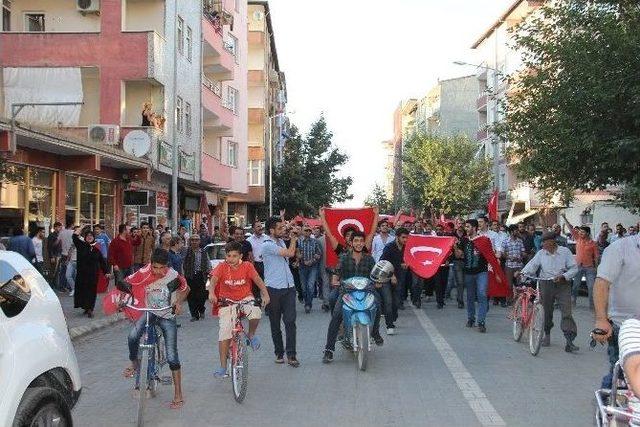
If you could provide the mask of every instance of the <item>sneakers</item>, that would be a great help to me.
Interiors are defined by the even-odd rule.
[[[541,345],[544,347],[549,347],[550,345],[550,336],[549,334],[545,334],[542,341]]]
[[[250,345],[253,351],[255,351],[259,350],[261,346],[261,342],[258,336],[255,336],[249,340]]]
[[[474,326],[475,321],[471,319],[469,319],[466,324],[466,327],[471,328]]]
[[[71,290],[69,293],[69,297],[73,297],[74,295],[74,290]]]
[[[228,378],[228,374],[226,368],[219,368],[214,371],[214,377],[218,379]]]
[[[384,341],[380,334],[376,334],[378,335],[371,335],[371,337],[374,341],[376,345],[381,346],[384,344]]]
[[[479,323],[478,326],[478,331],[481,333],[486,333],[486,328],[484,323]]]
[[[567,342],[565,348],[565,352],[571,353],[576,352],[579,350],[579,347],[575,345],[574,345],[572,341],[567,340]]]
[[[323,356],[322,362],[326,364],[331,363],[333,360],[333,351],[326,349]]]
[[[305,306],[305,308],[304,309],[306,314],[309,314],[311,311],[311,306]]]
[[[387,328],[387,335],[395,335],[395,327],[389,327],[391,328]]]
[[[276,356],[275,363],[278,364],[284,364],[284,360],[283,356]]]

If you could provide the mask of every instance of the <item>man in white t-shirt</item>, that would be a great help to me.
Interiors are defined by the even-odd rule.
[[[597,276],[594,286],[595,328],[604,330],[607,334],[601,335],[594,334],[594,338],[601,343],[608,342],[609,346],[609,360],[611,369],[608,375],[603,378],[602,388],[611,388],[613,367],[618,359],[618,331],[623,322],[638,315],[640,307],[640,289],[638,285],[640,281],[640,234],[620,239],[610,244],[603,253],[597,272]]]
[[[389,225],[388,220],[384,219],[378,223],[379,233],[374,236],[372,243],[372,255],[375,261],[378,262],[383,252],[385,246],[389,243],[395,241],[395,237],[390,235],[390,229]]]
[[[36,233],[32,239],[33,245],[34,245],[35,255],[33,262],[34,265],[39,272],[44,275],[44,243],[45,231],[44,227],[37,227]]]

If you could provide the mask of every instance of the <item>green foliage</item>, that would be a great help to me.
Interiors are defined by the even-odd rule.
[[[393,214],[393,201],[389,198],[384,190],[381,186],[376,183],[371,193],[367,197],[364,202],[364,206],[374,207],[378,207],[380,213],[386,213]]]
[[[354,197],[348,192],[352,181],[351,177],[338,177],[339,168],[347,163],[348,157],[332,144],[332,134],[327,128],[325,119],[322,115],[312,126],[308,135],[302,137],[296,127],[292,128],[285,149],[283,164],[274,171],[274,206],[280,209],[285,209],[289,215],[295,215],[299,213],[309,216],[317,216],[319,208],[348,200]]]
[[[591,191],[619,184],[626,188],[619,194],[627,206],[638,206],[640,185],[640,57],[640,6],[636,0],[561,0],[544,7],[539,14],[521,24],[514,33],[514,47],[523,53],[523,71],[508,78],[513,92],[505,106],[506,120],[496,129],[501,137],[509,141],[508,155],[517,160],[516,173],[522,178],[534,184],[548,198],[557,193],[567,195],[576,190]]]
[[[448,137],[420,134],[415,134],[406,142],[403,158],[403,193],[407,195],[412,206],[423,209],[429,214],[466,214],[485,205],[487,200],[486,193],[491,182],[491,165],[488,160],[476,157],[478,145],[464,136]]]

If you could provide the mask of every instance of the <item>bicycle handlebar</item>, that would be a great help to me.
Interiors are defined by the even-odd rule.
[[[255,300],[254,299],[250,300],[245,300],[237,301],[225,298],[223,298],[218,301],[222,305],[234,305],[251,304],[255,302]]]
[[[161,308],[144,308],[136,307],[130,304],[126,304],[125,307],[138,311],[145,312],[150,312],[163,311],[174,308],[173,306],[169,306]]]

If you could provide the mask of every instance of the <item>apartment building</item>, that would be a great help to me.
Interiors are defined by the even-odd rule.
[[[274,164],[276,155],[282,152],[284,141],[284,131],[287,121],[285,116],[286,94],[286,84],[284,73],[280,70],[269,6],[266,1],[255,1],[249,0],[247,13],[248,25],[248,72],[247,76],[248,86],[248,99],[247,103],[248,113],[248,191],[246,195],[233,194],[229,198],[229,210],[245,216],[249,222],[258,219],[264,219],[269,213],[269,166]]]
[[[415,131],[443,136],[466,135],[470,140],[475,140],[478,129],[478,122],[476,102],[478,97],[479,85],[476,75],[441,80],[432,88],[428,92],[424,97],[417,101],[415,117]]]
[[[200,179],[200,70],[201,6],[193,2],[163,1],[126,1],[108,0],[94,1],[14,0],[4,3],[3,27],[0,36],[0,64],[2,68],[0,126],[7,142],[2,148],[9,153],[8,160],[19,173],[15,183],[1,186],[0,235],[17,226],[47,225],[57,220],[86,224],[102,221],[112,233],[119,222],[144,220],[168,225],[173,143],[178,145],[178,169],[181,185],[180,199],[184,214],[201,212],[200,199],[195,203],[189,199],[188,192],[199,193],[195,187]],[[17,112],[17,104],[52,103],[52,106],[26,106]],[[77,105],[58,105],[63,102],[73,102]]]
[[[206,187],[205,197],[213,218],[211,226],[222,225],[228,216],[235,223],[244,225],[246,212],[229,209],[228,201],[229,197],[247,196],[247,182],[248,148],[247,144],[248,122],[247,99],[247,64],[248,58],[247,23],[247,0],[207,0],[203,2],[202,29],[203,36],[202,45],[202,185]]]
[[[509,85],[504,77],[521,69],[520,53],[513,48],[509,31],[543,4],[545,0],[517,0],[473,43],[472,48],[480,52],[482,62],[478,68],[476,76],[479,86],[477,102],[478,131],[477,138],[483,153],[493,161],[494,182],[492,186],[498,190],[498,213],[505,218],[517,217],[517,220],[522,220],[536,214],[541,207],[537,197],[530,197],[534,192],[527,183],[519,183],[504,154],[509,141],[499,140],[489,129],[496,123],[501,121],[504,116],[500,106],[502,102],[507,100],[509,93]]]
[[[393,200],[394,180],[394,165],[395,161],[394,140],[386,140],[381,143],[384,156],[385,160],[384,167],[385,171],[384,180],[382,188],[383,188],[389,200]]]
[[[417,99],[410,99],[401,101],[394,111],[394,134],[393,139],[388,143],[390,151],[393,146],[393,181],[392,185],[393,191],[393,202],[396,209],[401,204],[403,196],[402,181],[402,158],[406,142],[408,138],[415,131],[415,115],[417,107]]]

